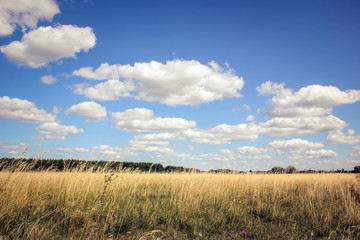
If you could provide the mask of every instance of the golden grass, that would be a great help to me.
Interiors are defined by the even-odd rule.
[[[354,194],[360,193],[356,174],[305,174],[249,175],[194,173],[182,173],[178,174],[122,172],[118,173],[62,172],[0,172],[0,237],[12,239],[153,239],[156,237],[162,239],[240,239],[245,237],[243,231],[247,232],[247,239],[360,239],[360,206]]]

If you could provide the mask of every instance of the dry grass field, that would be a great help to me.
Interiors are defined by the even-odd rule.
[[[64,172],[42,171],[44,172],[2,171],[0,175],[0,239],[246,239],[360,239],[360,229],[359,176],[355,174],[284,174],[262,175],[192,173],[154,173],[122,172],[115,173],[70,171]]]

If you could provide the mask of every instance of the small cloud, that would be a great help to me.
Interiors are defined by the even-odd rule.
[[[31,123],[39,123],[50,122],[55,121],[55,116],[49,113],[44,110],[36,108],[34,103],[24,100],[16,98],[11,98],[7,96],[2,96],[4,97],[0,97],[0,118],[4,118],[17,120],[22,122]]]
[[[88,27],[79,27],[71,25],[61,25],[54,27],[49,26],[45,27],[40,27],[24,34],[21,41],[14,41],[6,45],[1,46],[0,50],[9,61],[21,66],[27,66],[33,68],[37,68],[45,66],[48,62],[55,62],[63,58],[76,58],[76,54],[82,51],[86,52],[95,46],[96,42],[96,38],[92,28]]]
[[[246,121],[251,122],[255,122],[256,120],[256,119],[253,115],[249,115],[246,119]]]
[[[9,151],[8,154],[10,154],[14,155],[19,154],[19,151]]]
[[[107,113],[106,108],[92,101],[88,101],[90,102],[83,102],[72,106],[67,110],[65,112],[66,115],[78,115],[84,117],[89,121],[100,121],[104,119],[107,115]]]
[[[57,79],[55,78],[51,75],[46,75],[42,77],[41,80],[42,83],[50,85],[51,84],[53,84],[57,82]]]
[[[61,125],[57,123],[53,122],[49,122],[51,123],[45,123],[36,128],[39,134],[33,139],[39,140],[54,139],[63,140],[67,140],[66,137],[68,135],[83,133],[84,133],[84,130],[80,128],[81,129],[79,129],[74,126],[69,126]]]
[[[112,113],[112,118],[115,123],[117,129],[122,131],[139,132],[147,132],[156,131],[154,132],[169,131],[174,132],[185,131],[189,129],[193,128],[197,125],[195,121],[190,121],[180,118],[164,118],[155,116],[153,111],[145,108],[137,108],[133,109],[129,109],[123,112],[116,112]]]
[[[248,105],[247,104],[243,104],[242,107],[238,108],[233,108],[232,110],[233,112],[240,111],[250,111],[251,109],[252,108]]]
[[[53,112],[54,114],[58,114],[61,110],[62,109],[56,106],[53,107]]]

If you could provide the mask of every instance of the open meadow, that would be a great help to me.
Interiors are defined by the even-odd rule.
[[[123,171],[115,173],[70,171],[61,172],[43,171],[36,172],[16,171],[0,171],[0,239],[245,239],[360,239],[360,198],[359,175],[353,174],[222,174],[198,173],[144,173]]]

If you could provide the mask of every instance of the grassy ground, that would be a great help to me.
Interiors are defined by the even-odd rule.
[[[0,173],[0,239],[158,239],[322,239],[360,239],[360,204],[358,200],[360,191],[359,182],[356,174],[292,174],[270,175],[192,174],[186,173],[178,174],[136,173],[124,172],[112,174],[108,173],[72,172],[4,172]]]

